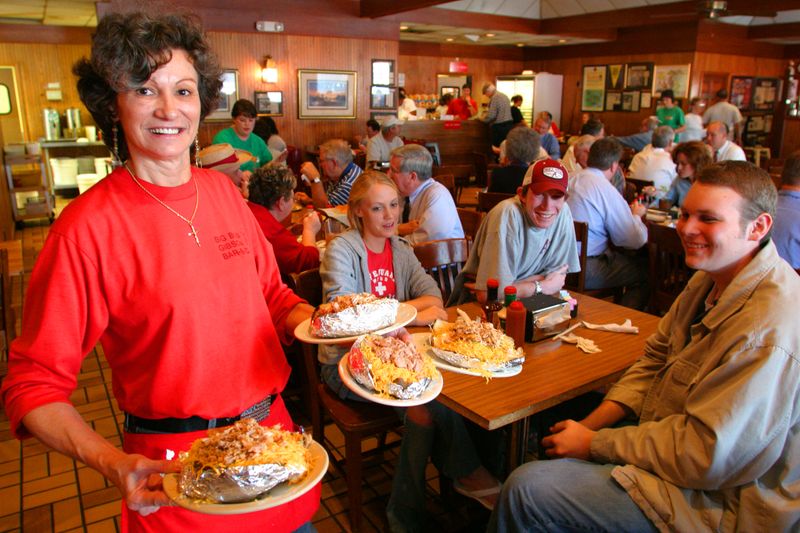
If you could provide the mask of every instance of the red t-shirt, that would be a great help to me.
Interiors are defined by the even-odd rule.
[[[367,246],[367,255],[371,284],[371,293],[380,298],[396,298],[396,287],[393,269],[393,255],[390,240],[386,239],[385,245],[383,251],[379,253],[372,252]]]

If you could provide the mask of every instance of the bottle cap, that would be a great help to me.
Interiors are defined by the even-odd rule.
[[[499,281],[493,278],[491,278],[487,280],[487,288],[498,288],[499,286]]]
[[[517,290],[515,286],[509,285],[504,288],[504,294],[508,295],[517,293]]]
[[[524,306],[522,302],[517,300],[517,301],[512,302],[509,306],[510,309],[520,310],[524,309]]]

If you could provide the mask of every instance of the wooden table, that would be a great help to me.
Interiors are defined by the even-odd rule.
[[[529,429],[527,418],[553,406],[616,381],[622,374],[643,352],[645,341],[656,329],[660,318],[605,301],[574,293],[578,301],[579,319],[598,324],[621,323],[628,317],[639,330],[637,335],[607,332],[578,328],[575,334],[593,340],[604,351],[594,354],[587,354],[577,349],[574,345],[549,339],[525,345],[526,360],[519,375],[509,378],[495,378],[486,383],[483,378],[444,371],[444,389],[437,399],[443,404],[489,431],[512,424],[509,460],[511,468],[523,463]],[[478,311],[476,303],[461,307],[471,315],[476,315]]]
[[[9,272],[10,276],[22,275],[24,271],[22,245],[22,240],[11,240],[9,241],[0,241],[0,249],[6,249],[8,254]]]

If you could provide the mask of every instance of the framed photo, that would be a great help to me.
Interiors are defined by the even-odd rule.
[[[370,111],[370,119],[377,120],[381,124],[382,119],[386,117],[396,117],[396,111],[386,112],[388,111]]]
[[[777,78],[756,78],[754,83],[753,96],[752,101],[754,110],[765,111],[774,111],[775,105],[781,94],[781,80]]]
[[[699,96],[705,100],[709,100],[713,98],[719,90],[726,89],[728,86],[728,73],[724,72],[704,72],[701,77],[700,90]]]
[[[624,88],[625,72],[624,64],[609,64],[607,67],[606,89],[611,90],[621,90]]]
[[[254,94],[254,102],[258,115],[263,116],[283,116],[283,100],[282,91],[272,91],[262,92],[256,91]]]
[[[605,101],[605,111],[620,111],[622,103],[622,95],[621,91],[614,91],[610,90],[606,92]]]
[[[650,90],[653,82],[653,71],[654,67],[652,62],[645,62],[643,63],[630,63],[626,64],[625,75],[625,90]]]
[[[652,103],[651,93],[649,92],[642,92],[641,94],[640,105],[640,109],[648,109],[651,107]]]
[[[356,111],[357,73],[353,71],[338,71],[298,69],[298,118],[303,119],[355,119]]]
[[[624,91],[622,94],[622,110],[632,112],[638,112],[640,104],[640,91]]]
[[[371,85],[376,85],[391,86],[395,85],[394,80],[395,76],[394,69],[394,60],[385,60],[382,59],[378,60],[372,60],[372,76]]]
[[[440,97],[444,96],[445,94],[449,94],[456,98],[460,97],[460,87],[450,86],[442,86],[440,89]]]
[[[730,89],[729,94],[731,103],[741,110],[749,110],[752,103],[752,96],[754,77],[734,76],[731,79]]]
[[[238,92],[238,70],[232,69],[224,69],[221,78],[222,86],[217,107],[207,116],[205,120],[231,120],[231,113],[234,103],[239,99]]]
[[[370,92],[370,107],[374,109],[394,109],[397,107],[396,98],[396,87],[379,86],[373,85]]]
[[[686,98],[689,93],[690,64],[684,65],[668,65],[664,66],[656,65],[654,69],[653,97],[660,98],[662,91],[670,89],[674,92],[675,99]]]
[[[604,111],[605,107],[606,73],[606,65],[589,65],[583,67],[582,97],[581,102],[581,111],[586,111],[591,112],[595,111],[600,112]]]

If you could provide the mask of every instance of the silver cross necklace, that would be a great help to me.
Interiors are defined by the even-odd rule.
[[[188,224],[191,231],[187,233],[188,236],[193,237],[198,247],[200,247],[200,243],[197,231],[193,224],[199,205],[199,191],[196,178],[192,180],[195,187],[196,200],[193,212],[190,218],[186,218],[164,202],[144,187],[129,167],[127,161],[124,165],[134,182],[149,196],[155,200],[161,205],[182,220]]]

